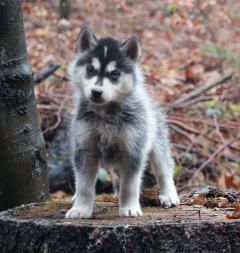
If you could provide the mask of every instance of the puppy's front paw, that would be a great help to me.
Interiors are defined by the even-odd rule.
[[[140,207],[140,206],[134,206],[130,207],[123,207],[119,209],[119,215],[124,217],[128,217],[130,216],[135,217],[142,216],[142,211]]]
[[[92,213],[92,210],[88,208],[79,208],[73,207],[66,213],[65,218],[73,218],[71,219],[78,218],[90,218]]]
[[[160,205],[165,206],[163,207],[168,207],[175,206],[179,205],[180,201],[178,196],[176,192],[174,192],[176,191],[165,194],[161,194],[160,192],[159,197],[159,201]]]

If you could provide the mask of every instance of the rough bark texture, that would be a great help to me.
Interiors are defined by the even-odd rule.
[[[177,252],[181,253],[190,252],[229,252],[238,253],[240,248],[240,220],[227,220],[222,211],[216,211],[205,208],[201,209],[201,219],[199,221],[198,210],[186,206],[182,206],[175,208],[166,210],[161,208],[143,208],[145,215],[140,218],[121,218],[117,216],[117,203],[95,203],[94,218],[85,220],[74,219],[76,220],[64,219],[64,214],[71,205],[70,201],[56,201],[46,203],[42,205],[30,205],[5,212],[0,213],[0,253],[35,252],[72,252],[87,252],[91,253],[100,252],[107,252],[121,253],[125,252],[134,253],[159,252]]]
[[[60,18],[70,19],[71,15],[72,7],[72,0],[60,0],[59,5]]]
[[[0,144],[0,210],[4,210],[24,203],[38,202],[48,198],[48,188],[47,167],[44,142],[39,121],[34,93],[33,74],[28,59],[25,40],[22,15],[22,0],[1,0],[0,5]]]

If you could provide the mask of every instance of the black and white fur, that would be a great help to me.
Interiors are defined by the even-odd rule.
[[[88,28],[84,26],[78,37],[76,47],[76,57],[70,65],[69,71],[71,82],[76,86],[77,103],[71,129],[74,169],[76,185],[76,190],[73,207],[66,213],[66,218],[89,218],[92,214],[94,204],[96,175],[99,167],[115,168],[120,173],[120,195],[119,216],[141,216],[142,212],[139,201],[141,178],[147,159],[149,159],[160,189],[159,200],[161,205],[169,207],[180,203],[174,184],[173,175],[174,162],[171,156],[169,138],[164,114],[153,101],[144,87],[144,80],[138,63],[141,56],[140,42],[135,35],[123,43],[121,43],[110,38],[105,38],[98,40]]]

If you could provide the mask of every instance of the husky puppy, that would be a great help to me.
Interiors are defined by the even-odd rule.
[[[173,172],[174,162],[171,156],[169,138],[164,114],[153,101],[144,87],[144,80],[138,63],[141,56],[140,42],[135,35],[122,43],[110,38],[97,39],[93,33],[87,27],[83,27],[78,37],[76,45],[76,56],[70,65],[69,70],[71,81],[76,87],[75,93],[78,97],[74,117],[72,121],[71,132],[73,151],[73,158],[76,190],[73,207],[66,214],[66,218],[89,218],[92,213],[94,204],[96,175],[99,167],[113,168],[119,171],[120,177],[120,193],[119,216],[141,216],[142,212],[139,201],[141,178],[148,157],[160,189],[159,200],[160,204],[167,207],[180,204],[173,180]]]

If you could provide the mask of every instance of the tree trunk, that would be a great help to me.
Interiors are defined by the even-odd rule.
[[[59,8],[60,20],[61,18],[70,19],[71,15],[72,7],[72,0],[60,0],[59,4]]]
[[[0,210],[4,210],[24,203],[37,202],[47,199],[49,195],[48,185],[47,166],[45,155],[45,147],[38,116],[34,92],[33,75],[27,54],[22,14],[22,0],[1,0],[0,5],[0,145]]]

